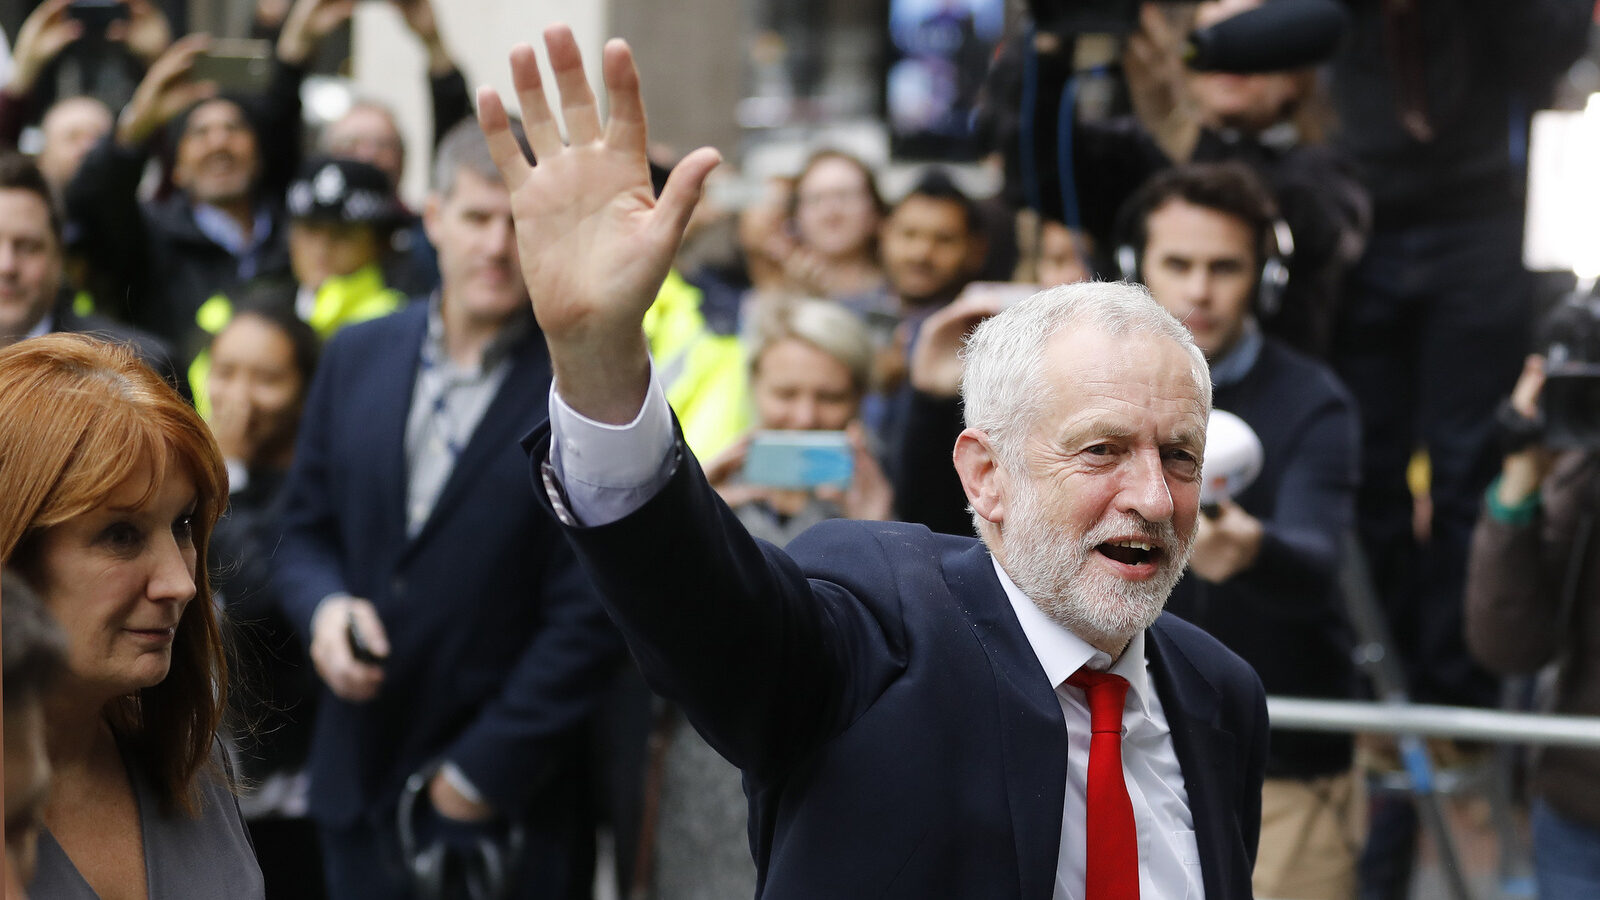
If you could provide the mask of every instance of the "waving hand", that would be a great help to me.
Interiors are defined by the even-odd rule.
[[[648,356],[641,323],[671,265],[707,174],[720,161],[716,151],[702,147],[678,164],[659,199],[652,195],[646,154],[647,131],[638,75],[626,43],[612,39],[604,48],[602,68],[611,108],[608,122],[602,124],[574,37],[566,25],[546,29],[545,45],[559,91],[561,111],[569,141],[563,145],[555,117],[546,103],[534,48],[521,44],[510,52],[513,79],[537,166],[530,165],[520,151],[499,96],[488,87],[479,91],[480,123],[511,196],[520,260],[537,319],[549,343],[558,392],[573,409],[600,422],[621,423],[631,420],[640,408],[648,383]]]

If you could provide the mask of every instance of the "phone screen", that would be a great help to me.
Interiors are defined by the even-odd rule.
[[[848,487],[853,476],[854,456],[847,434],[841,431],[763,431],[757,433],[750,444],[742,474],[743,481],[752,484],[787,489],[809,489],[825,485]]]

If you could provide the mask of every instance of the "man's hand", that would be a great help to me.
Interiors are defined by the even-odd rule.
[[[1189,566],[1194,574],[1206,581],[1217,583],[1223,582],[1248,569],[1254,564],[1259,553],[1262,540],[1263,528],[1261,522],[1230,500],[1224,500],[1219,504],[1221,512],[1215,519],[1205,515],[1199,516],[1194,552]]]
[[[853,474],[848,488],[843,490],[832,486],[819,487],[816,492],[818,497],[838,503],[846,518],[864,521],[886,521],[892,519],[894,492],[889,480],[868,448],[864,428],[858,419],[846,426],[853,453]]]
[[[1160,4],[1147,2],[1140,7],[1139,28],[1129,36],[1123,58],[1123,69],[1129,90],[1129,98],[1136,114],[1169,159],[1178,164],[1188,162],[1198,141],[1201,123],[1188,89],[1187,77],[1181,58],[1182,35],[1175,29]]]
[[[170,25],[164,13],[148,0],[123,0],[130,11],[126,22],[114,22],[107,28],[107,36],[110,40],[123,42],[134,55],[148,68],[172,45],[172,34]]]
[[[208,48],[210,38],[203,34],[194,34],[177,41],[153,63],[119,117],[115,133],[115,140],[124,147],[133,148],[140,146],[159,129],[189,107],[216,94],[216,85],[210,81],[196,82],[188,79],[196,58]]]
[[[285,20],[279,36],[276,52],[280,61],[291,66],[303,66],[323,38],[342,25],[349,21],[354,11],[356,0],[296,0]]]
[[[389,647],[384,629],[373,605],[365,598],[345,597],[329,597],[319,605],[312,621],[311,657],[318,673],[337,697],[352,703],[366,702],[376,696],[385,675],[382,668],[356,660],[350,647],[348,631],[353,625],[369,648],[379,656],[387,656]]]
[[[1497,489],[1497,499],[1503,506],[1514,507],[1528,498],[1541,485],[1554,463],[1554,456],[1548,448],[1536,444],[1518,452],[1506,455]],[[1546,379],[1545,358],[1534,353],[1526,358],[1524,368],[1511,394],[1511,405],[1518,414],[1528,419],[1536,418],[1539,411],[1539,399]]]
[[[257,450],[265,436],[262,432],[262,419],[257,408],[243,391],[237,390],[224,391],[213,388],[211,392],[211,413],[209,424],[212,432],[225,459],[236,460],[248,466],[254,463]]]
[[[967,287],[957,299],[929,316],[922,325],[910,362],[910,381],[914,389],[933,396],[951,398],[958,396],[964,365],[959,354],[966,336],[983,320],[1001,312],[1007,304],[1007,298],[984,283],[976,283]]]
[[[480,122],[511,197],[520,260],[533,308],[550,348],[556,387],[564,401],[582,415],[609,424],[629,423],[641,408],[648,386],[649,358],[641,323],[670,267],[709,171],[721,160],[716,151],[704,147],[688,155],[674,169],[659,200],[652,196],[646,155],[647,131],[638,75],[626,42],[614,39],[605,46],[602,69],[610,101],[610,118],[603,128],[572,31],[560,24],[546,29],[545,44],[556,79],[570,146],[564,146],[555,120],[545,100],[535,52],[528,44],[512,49],[510,62],[528,139],[539,165],[531,167],[513,136],[499,95],[488,87],[479,91]]]
[[[83,25],[69,15],[70,0],[44,0],[23,22],[17,33],[12,56],[12,73],[7,88],[14,96],[24,96],[33,89],[39,76],[52,60],[70,43],[82,36]]]
[[[430,780],[428,789],[430,803],[438,814],[448,819],[467,822],[477,822],[486,821],[494,817],[495,813],[494,809],[486,804],[476,803],[462,794],[445,778],[442,772],[436,772]]]
[[[429,0],[393,0],[394,5],[407,26],[424,46],[428,56],[429,75],[434,76],[444,75],[454,69],[455,65],[444,45],[438,26],[435,12]]]

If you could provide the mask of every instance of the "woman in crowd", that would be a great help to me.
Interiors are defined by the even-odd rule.
[[[767,299],[751,310],[754,336],[750,357],[750,380],[758,429],[817,431],[847,430],[851,440],[854,472],[848,489],[778,489],[750,483],[741,476],[750,442],[748,437],[707,465],[708,478],[755,536],[783,545],[811,525],[826,518],[889,519],[893,499],[887,479],[865,446],[857,417],[870,372],[873,348],[864,326],[849,312],[827,301]],[[659,794],[654,832],[644,837],[654,848],[653,896],[658,900],[692,900],[755,895],[755,873],[747,838],[747,807],[739,772],[699,737],[677,710],[667,710],[660,718],[649,780]]]
[[[52,335],[15,344],[0,352],[0,561],[29,581],[67,634],[68,665],[46,702],[46,725],[55,777],[45,806],[32,894],[39,897],[260,898],[262,879],[232,795],[216,735],[227,693],[226,663],[205,565],[211,531],[226,501],[226,472],[215,442],[194,410],[128,349],[77,335]]]
[[[823,150],[812,155],[796,178],[791,208],[792,242],[781,251],[784,273],[797,291],[829,299],[862,301],[883,291],[884,278],[878,257],[878,231],[887,210],[871,170],[859,159],[839,150]]]
[[[846,431],[851,442],[854,474],[848,489],[825,487],[809,490],[775,488],[749,482],[742,474],[750,444],[749,435],[706,466],[709,480],[755,536],[783,545],[816,522],[832,518],[879,520],[891,518],[893,498],[887,479],[867,447],[858,417],[871,375],[873,344],[864,324],[847,310],[827,301],[770,299],[754,310],[748,379],[758,430]]]
[[[317,332],[284,303],[240,304],[209,346],[210,423],[229,471],[229,511],[217,524],[211,546],[213,584],[218,603],[228,614],[233,669],[240,672],[235,708],[243,713],[232,733],[233,758],[244,786],[239,799],[266,880],[268,896],[315,900],[323,891],[319,847],[313,823],[307,816],[308,778],[305,769],[318,682],[304,648],[280,609],[271,584],[271,556],[281,534],[281,490],[291,462],[304,402],[319,352]]]

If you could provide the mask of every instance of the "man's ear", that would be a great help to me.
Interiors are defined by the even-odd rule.
[[[441,214],[442,199],[438,193],[430,190],[425,199],[422,210],[422,222],[425,232],[431,244],[438,245],[435,232],[439,218]]]
[[[983,519],[997,525],[1003,522],[1008,491],[1007,478],[989,434],[980,430],[967,428],[958,437],[953,453],[953,461],[971,508]]]

